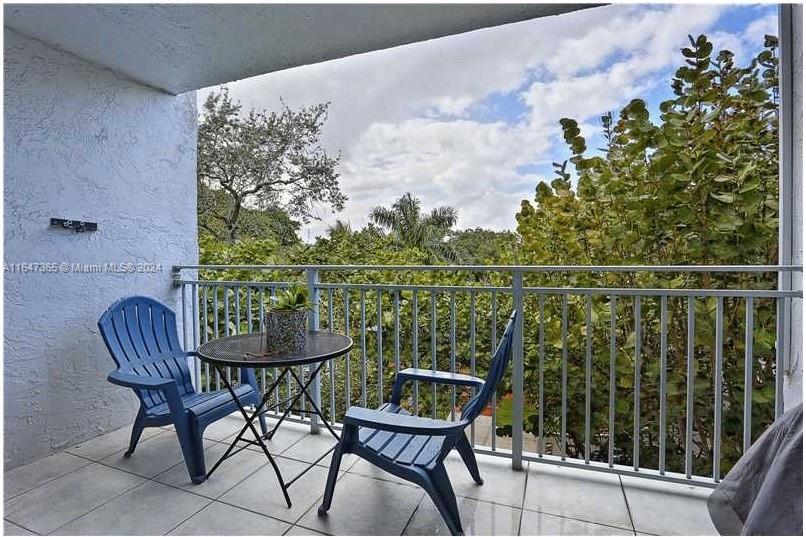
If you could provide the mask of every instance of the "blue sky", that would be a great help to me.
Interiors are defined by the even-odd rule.
[[[230,92],[247,106],[276,109],[281,98],[292,107],[329,101],[331,105],[323,142],[329,151],[341,153],[341,185],[349,200],[343,213],[335,215],[324,207],[319,210],[321,220],[304,227],[303,240],[311,240],[337,218],[350,221],[355,228],[366,224],[368,211],[377,204],[388,205],[408,190],[420,198],[426,208],[450,203],[459,211],[459,227],[515,228],[515,215],[522,199],[533,199],[536,182],[553,177],[551,162],[568,158],[557,121],[563,116],[578,119],[592,149],[599,146],[599,116],[608,111],[616,112],[633,97],[646,99],[654,115],[660,102],[670,96],[669,81],[682,60],[678,50],[687,44],[687,35],[706,33],[718,49],[727,48],[736,53],[738,63],[745,62],[760,49],[765,33],[777,33],[777,9],[775,5],[702,5],[613,5],[499,27],[298,68],[231,83]],[[200,91],[200,101],[209,91]]]

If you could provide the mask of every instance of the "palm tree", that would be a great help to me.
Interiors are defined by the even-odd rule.
[[[407,247],[417,248],[427,252],[436,258],[453,262],[457,261],[459,256],[454,248],[444,240],[457,220],[457,214],[455,208],[448,206],[444,206],[433,209],[429,214],[422,214],[420,201],[407,192],[390,207],[376,206],[370,213],[371,221],[391,234],[399,243]]]
[[[344,221],[338,218],[333,225],[328,226],[327,231],[328,236],[332,238],[335,236],[348,236],[352,234],[352,229],[351,225],[348,221]]]

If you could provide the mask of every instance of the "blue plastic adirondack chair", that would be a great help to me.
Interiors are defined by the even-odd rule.
[[[148,297],[134,296],[117,300],[100,317],[98,325],[106,345],[118,369],[107,377],[111,383],[133,389],[140,401],[140,408],[132,428],[130,444],[125,456],[132,456],[144,428],[174,424],[190,478],[196,485],[206,479],[202,434],[207,426],[238,409],[229,392],[225,390],[198,393],[193,389],[187,358],[194,353],[182,350],[178,337],[175,313],[165,305]],[[254,372],[251,368],[241,368],[241,384],[233,389],[243,405],[257,405],[261,402]],[[260,422],[263,433],[267,433],[265,420],[261,415]]]
[[[489,403],[510,359],[516,312],[513,311],[501,340],[492,359],[486,381],[473,376],[420,369],[404,369],[397,374],[390,402],[375,410],[352,406],[345,415],[342,435],[332,458],[323,501],[318,512],[323,517],[330,508],[342,455],[353,453],[392,474],[423,487],[435,504],[452,534],[461,536],[463,532],[455,496],[443,461],[454,447],[459,453],[475,482],[483,484],[472,448],[464,431]],[[413,416],[399,405],[403,386],[408,381],[420,381],[476,388],[476,394],[464,406],[459,421],[453,422]]]

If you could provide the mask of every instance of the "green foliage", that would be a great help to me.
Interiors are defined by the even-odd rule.
[[[450,232],[447,242],[455,251],[462,263],[474,265],[483,264],[497,264],[507,257],[511,257],[518,246],[518,236],[510,231],[503,231],[499,232],[480,228],[475,228]]]
[[[283,247],[295,245],[301,242],[298,234],[300,226],[299,222],[290,218],[284,210],[274,207],[263,209],[252,209],[244,207],[239,212],[237,227],[238,239],[271,240]],[[222,190],[215,190],[208,188],[205,184],[200,184],[198,193],[199,207],[204,209],[198,213],[198,224],[200,233],[205,233],[220,238],[227,237],[229,231],[223,221],[214,215],[220,213],[228,213],[232,211],[232,197]]]
[[[745,67],[736,66],[729,51],[715,52],[704,35],[682,50],[684,60],[671,85],[675,97],[660,104],[660,124],[654,124],[643,100],[633,100],[614,118],[610,113],[602,118],[606,146],[599,155],[590,155],[576,121],[564,118],[560,123],[571,155],[568,162],[555,163],[556,177],[549,185],[539,183],[534,202],[524,201],[516,219],[522,242],[516,261],[527,264],[607,265],[612,264],[774,264],[777,259],[778,205],[778,163],[777,76],[774,39]],[[614,438],[607,431],[608,411],[610,298],[597,296],[592,301],[592,460],[605,460],[611,442],[617,462],[632,464],[635,346],[635,302],[627,297],[616,299],[616,413]],[[694,472],[710,473],[713,441],[715,299],[695,299]],[[727,469],[742,453],[742,404],[744,364],[744,300],[725,299],[722,464]],[[671,470],[682,471],[685,438],[687,301],[668,299],[666,461]],[[650,298],[641,301],[642,332],[640,341],[641,465],[658,461],[660,299]],[[697,274],[667,276],[645,273],[624,275],[576,274],[564,277],[548,275],[533,278],[529,285],[569,285],[583,287],[715,287],[774,288],[775,275]],[[567,340],[568,410],[566,456],[581,457],[584,446],[584,406],[572,402],[585,397],[586,300],[582,297],[571,297],[567,306],[571,330]],[[773,301],[756,301],[753,387],[756,404],[753,409],[753,431],[762,430],[772,419],[775,312]],[[546,352],[543,375],[554,380],[562,374],[562,303],[552,297],[543,303]],[[543,396],[546,432],[558,443],[561,438],[558,410],[563,400],[559,382],[546,381]],[[538,341],[526,341],[526,391],[532,405],[541,400],[534,379],[539,375]],[[525,420],[529,431],[538,432],[539,421],[534,415]],[[538,333],[535,319],[526,326]]]
[[[420,200],[414,197],[410,193],[406,193],[389,208],[385,207],[375,207],[370,214],[371,220],[382,229],[390,233],[399,244],[405,247],[423,250],[429,254],[429,262],[444,261],[456,262],[459,258],[457,253],[450,244],[445,242],[446,237],[457,220],[457,214],[455,208],[448,206],[444,206],[436,208],[426,215],[422,214]]]
[[[282,264],[421,265],[455,259],[480,264],[592,265],[773,264],[777,261],[778,198],[777,65],[774,37],[747,67],[736,67],[731,52],[714,53],[712,45],[702,35],[683,51],[683,65],[672,80],[673,98],[660,104],[660,122],[654,123],[644,101],[634,99],[618,113],[601,117],[606,147],[592,155],[575,119],[565,118],[559,123],[570,153],[567,161],[555,164],[556,174],[550,184],[539,182],[533,201],[524,201],[517,216],[518,235],[479,229],[451,232],[457,215],[446,207],[423,216],[418,199],[406,194],[391,207],[373,210],[373,223],[358,231],[340,221],[314,243],[280,248],[278,239],[245,239],[226,245],[208,235],[200,236],[202,264]],[[525,297],[524,334],[524,426],[529,433],[545,432],[548,451],[558,454],[563,442],[567,458],[585,455],[586,350],[590,340],[591,460],[605,460],[612,445],[616,464],[633,464],[633,429],[640,435],[640,466],[657,467],[660,441],[661,299],[653,296],[640,300],[640,338],[636,336],[636,302],[633,297],[587,296],[530,294]],[[350,403],[375,406],[389,397],[396,369],[417,366],[484,375],[513,303],[509,293],[345,288],[336,286],[320,291],[320,327],[354,336],[355,350],[322,378],[324,395],[333,392],[332,408],[337,419]],[[710,474],[713,438],[716,299],[693,299],[694,474]],[[666,462],[668,472],[684,471],[688,300],[672,296],[666,300]],[[728,297],[723,299],[722,472],[742,454],[745,301]],[[775,275],[606,273],[531,274],[524,284],[535,287],[775,288]],[[772,300],[755,300],[752,394],[753,439],[773,418],[776,307]],[[511,287],[511,276],[505,273],[344,271],[321,272],[322,283]],[[408,386],[404,405],[427,416],[445,417],[467,400],[468,392],[435,389]],[[202,273],[203,278],[251,281],[305,281],[301,271]],[[270,284],[236,291],[241,307],[251,307],[249,319],[259,319],[259,298],[271,292]],[[501,434],[511,429],[511,405],[505,396],[497,409]],[[614,371],[614,432],[608,433],[611,367]],[[636,381],[640,381],[640,422],[633,423]],[[223,295],[217,295],[218,319],[224,321]],[[509,372],[498,394],[511,392]],[[567,406],[565,438],[560,410]],[[611,356],[610,331],[614,332],[615,351]],[[241,315],[241,332],[250,328]],[[641,364],[635,376],[636,354]]]
[[[321,134],[327,115],[327,103],[293,110],[284,105],[279,112],[254,110],[242,115],[241,104],[230,99],[227,88],[218,92],[211,93],[204,103],[198,129],[197,177],[199,184],[199,221],[206,231],[227,242],[234,242],[241,234],[244,223],[242,215],[245,209],[282,211],[289,217],[307,222],[314,217],[313,207],[318,204],[330,205],[334,210],[342,210],[346,198],[340,189],[336,168],[340,158],[330,156],[320,145]]]
[[[301,284],[296,283],[285,289],[277,290],[275,296],[271,297],[268,307],[269,311],[302,311],[311,309],[312,305],[308,300],[308,288]]]

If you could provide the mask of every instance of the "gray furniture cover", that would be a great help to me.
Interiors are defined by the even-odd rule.
[[[803,409],[802,404],[781,415],[751,447],[724,478],[708,499],[708,508],[714,524],[722,535],[803,535],[803,443],[802,420]]]

